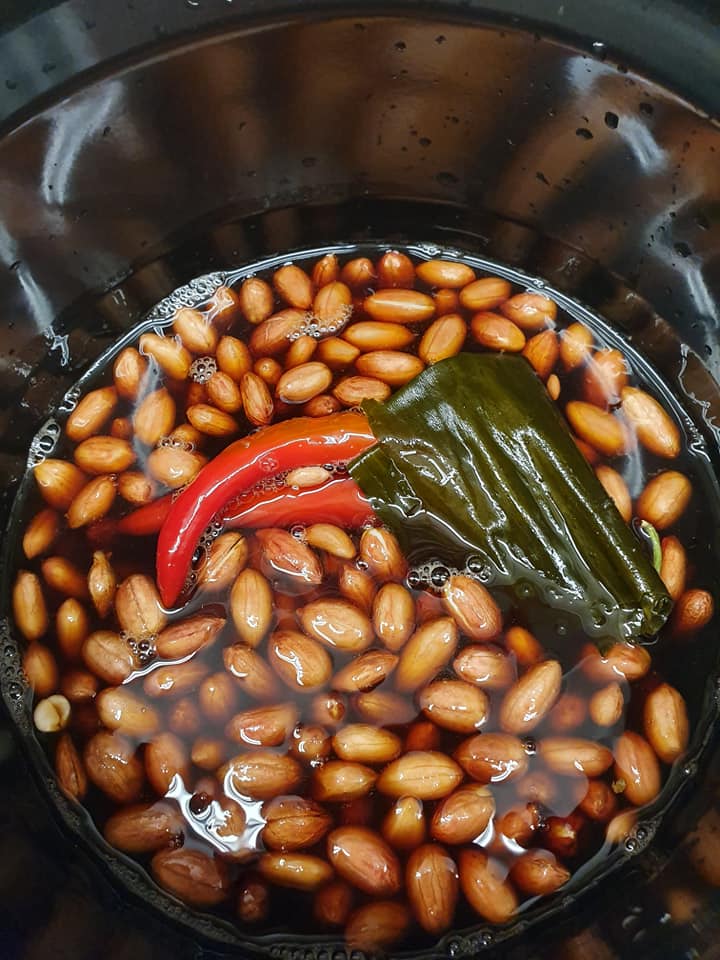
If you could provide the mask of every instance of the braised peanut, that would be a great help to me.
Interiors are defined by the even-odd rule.
[[[219,773],[219,778],[222,783],[226,777],[238,793],[260,800],[268,800],[280,795],[294,793],[303,781],[303,772],[300,766],[292,757],[275,753],[265,750],[258,750],[253,752],[241,754],[231,759]]]
[[[714,615],[714,599],[708,591],[699,589],[690,589],[683,592],[679,598],[673,611],[672,624],[675,634],[682,637],[689,636],[706,626],[712,619]]]
[[[373,638],[372,627],[368,617],[351,603],[340,599],[321,599],[308,604],[299,610],[299,618],[302,626],[306,633],[330,647],[347,652],[359,652],[367,648],[371,643]]]
[[[448,578],[443,590],[443,603],[449,614],[455,619],[462,633],[475,640],[490,640],[499,634],[502,628],[502,620],[499,608],[487,589],[483,585],[469,577],[462,575],[455,575]]]
[[[113,367],[113,373],[115,385],[118,394],[125,399],[135,400],[147,370],[147,362],[135,348],[127,347],[118,354]]]
[[[507,733],[488,733],[474,736],[462,742],[455,752],[454,757],[466,773],[475,780],[481,783],[493,783],[519,778],[526,772],[528,765],[528,756],[520,739]]]
[[[198,850],[182,848],[178,849],[162,850],[155,854],[151,862],[151,869],[153,876],[160,886],[193,906],[204,907],[217,905],[227,898],[229,887],[229,880],[225,866],[221,861]]]
[[[375,596],[372,609],[374,630],[378,637],[389,651],[396,652],[400,650],[412,634],[415,626],[415,606],[411,593],[399,583],[390,582],[384,584]]]
[[[543,739],[539,745],[540,756],[550,770],[556,773],[567,776],[576,776],[584,774],[588,777],[600,776],[612,763],[612,752],[597,742],[576,737],[553,737]]]
[[[350,693],[373,689],[385,680],[393,671],[397,665],[398,657],[386,651],[378,650],[370,650],[359,655],[339,670],[332,678],[332,688],[338,691]]]
[[[495,801],[489,788],[485,786],[474,785],[462,787],[450,794],[437,806],[431,822],[430,831],[433,838],[442,843],[457,845],[472,842],[484,832],[495,814]]]
[[[506,923],[517,909],[518,901],[512,887],[507,881],[496,864],[490,861],[485,851],[474,848],[467,848],[460,851],[458,865],[461,888],[472,909],[483,918],[494,923]]]
[[[395,677],[395,685],[399,691],[413,691],[425,685],[447,664],[455,651],[458,640],[457,626],[451,617],[442,617],[420,625],[400,651]]]
[[[617,349],[599,350],[594,354],[589,354],[586,359],[586,364],[583,374],[583,390],[585,402],[594,404],[603,409],[616,406],[621,400],[621,394],[626,386],[628,378],[626,362],[623,356]],[[624,407],[624,411],[627,417],[627,411]]]
[[[357,908],[349,917],[345,929],[345,940],[350,948],[368,952],[381,951],[398,941],[406,934],[411,922],[411,915],[405,904],[396,900],[375,900]]]
[[[584,441],[600,453],[608,457],[616,457],[627,453],[631,447],[631,439],[623,422],[611,413],[583,401],[571,401],[565,408],[567,418],[574,432]]]
[[[198,575],[197,585],[214,590],[223,590],[232,585],[244,568],[247,561],[248,551],[247,541],[243,535],[237,532],[228,532],[219,536],[211,545],[205,562]]]
[[[137,574],[127,578],[118,585],[115,601],[116,614],[121,627],[136,639],[153,636],[158,633],[165,627],[167,619],[160,602],[160,598],[154,583],[148,576]]]
[[[684,592],[686,586],[687,572],[687,558],[685,549],[676,536],[668,536],[663,538],[661,542],[662,558],[660,576],[671,598],[676,602]]]
[[[530,667],[515,683],[506,694],[501,704],[499,717],[500,725],[507,732],[518,734],[526,733],[533,729],[543,720],[554,704],[559,694],[562,678],[562,668],[558,661],[548,660]]]
[[[654,688],[646,697],[643,710],[643,725],[646,738],[661,761],[670,765],[681,756],[687,748],[689,737],[689,724],[685,700],[679,692],[667,683],[663,683]]]
[[[13,588],[12,597],[13,614],[16,625],[25,638],[30,641],[37,640],[44,636],[48,628],[49,622],[46,604],[39,578],[33,573],[21,570],[17,574]]]
[[[406,753],[388,765],[382,772],[377,782],[377,790],[391,797],[412,796],[422,800],[440,799],[452,792],[462,779],[462,772],[459,766],[446,754],[430,751],[416,751]]]
[[[264,844],[271,849],[285,852],[298,850],[315,846],[327,832],[332,824],[332,817],[315,802],[298,796],[286,796],[273,799],[263,805],[263,817],[265,821],[262,837]]]
[[[684,513],[692,496],[692,486],[687,477],[677,471],[667,471],[657,475],[646,485],[637,502],[636,512],[640,518],[649,522],[658,530],[662,531],[674,525]]]
[[[471,644],[463,648],[453,661],[453,667],[457,675],[463,680],[491,690],[502,689],[511,685],[517,675],[512,657],[500,648],[489,644]]]
[[[137,801],[143,786],[143,769],[129,741],[118,733],[101,730],[95,734],[86,745],[83,756],[84,764],[88,777],[100,790],[117,803],[125,804]]]
[[[593,722],[599,726],[608,727],[614,726],[622,717],[625,705],[623,692],[620,684],[614,681],[593,694],[589,702],[589,715]]]
[[[406,384],[424,370],[424,362],[418,357],[400,351],[386,350],[377,350],[362,354],[357,359],[355,365],[358,372],[362,377],[373,378],[381,381],[391,387],[395,388]]]
[[[546,895],[552,893],[565,883],[570,877],[570,871],[560,864],[551,852],[540,850],[533,850],[521,856],[514,862],[509,874],[509,878],[520,891],[531,896]]]
[[[427,844],[417,848],[409,857],[406,870],[406,884],[408,895],[416,920],[429,934],[438,935],[450,927],[453,920],[459,891],[458,874],[456,864],[444,848],[436,844]]]
[[[60,787],[66,795],[78,801],[82,800],[87,792],[88,782],[86,773],[81,759],[69,734],[65,733],[58,739],[55,752],[55,771]]]
[[[426,826],[422,801],[412,796],[406,796],[398,799],[389,810],[382,822],[381,831],[384,838],[393,848],[402,852],[411,851],[424,842],[426,835]]]
[[[328,835],[327,844],[328,859],[340,877],[363,892],[379,896],[392,895],[398,892],[401,886],[401,868],[397,857],[381,837],[371,830],[361,827],[349,826],[335,829]]]
[[[96,702],[99,719],[106,728],[112,730],[118,730],[127,736],[143,738],[147,738],[156,732],[160,723],[160,718],[156,710],[137,697],[127,689],[122,687],[107,687],[98,695]]]
[[[103,832],[106,840],[112,845],[125,852],[139,854],[150,853],[173,844],[183,833],[182,819],[170,804],[157,802],[150,804],[139,804],[124,808],[111,815],[105,825]]]
[[[595,468],[595,474],[608,495],[613,501],[618,511],[624,520],[629,523],[632,517],[632,500],[626,484],[621,475],[609,466],[602,464]]]
[[[108,555],[102,551],[95,551],[92,564],[88,573],[88,591],[96,611],[101,618],[106,618],[113,608],[116,590],[116,577]]]
[[[425,364],[430,365],[457,354],[462,348],[467,336],[467,326],[462,316],[448,313],[433,322],[424,333],[418,347],[418,356]]]
[[[115,632],[103,630],[94,632],[88,636],[82,647],[82,658],[88,669],[109,684],[122,684],[139,666],[136,656],[128,643]]]
[[[641,806],[653,800],[659,791],[661,781],[659,764],[651,746],[640,736],[630,731],[625,731],[619,738],[615,745],[615,778],[624,784],[623,796],[631,803],[637,806]]]
[[[427,717],[439,726],[455,733],[470,734],[478,731],[486,723],[489,713],[489,701],[487,696],[480,688],[461,680],[443,679],[434,681],[420,691],[418,695],[418,704]]]
[[[186,784],[189,780],[189,760],[186,748],[182,741],[172,733],[164,732],[155,736],[146,746],[144,756],[145,769],[148,780],[154,791],[162,797],[166,794],[174,778],[179,775]]]
[[[326,883],[333,877],[332,867],[323,858],[303,853],[266,853],[259,858],[258,865],[259,874],[267,880],[279,886],[295,888],[301,890],[314,890]]]
[[[376,765],[389,762],[394,759],[400,754],[402,745],[400,738],[392,732],[366,724],[357,723],[342,727],[333,737],[332,744],[334,752],[340,759],[362,764]]]
[[[594,340],[592,332],[583,323],[575,322],[567,327],[561,334],[560,351],[560,359],[565,370],[569,372],[584,365],[590,355]]]
[[[329,760],[314,770],[312,778],[312,794],[315,799],[322,802],[347,802],[364,796],[370,792],[375,784],[377,776],[376,772],[367,766],[360,763],[340,760]]]

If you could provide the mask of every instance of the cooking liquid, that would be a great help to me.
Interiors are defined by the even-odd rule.
[[[674,686],[686,699],[692,738],[687,755],[663,770],[664,790],[618,847],[606,842],[605,825],[580,816],[576,836],[568,822],[584,794],[585,778],[553,777],[553,798],[541,806],[541,825],[531,845],[548,849],[552,830],[560,831],[554,845],[573,875],[549,905],[581,889],[622,857],[635,852],[651,837],[661,813],[682,784],[707,730],[706,680],[716,672],[712,625],[686,641],[674,638],[669,627],[649,643],[653,672]],[[665,468],[683,472],[693,484],[693,499],[680,522],[670,530],[685,546],[692,575],[687,584],[714,591],[718,558],[713,555],[711,512],[717,509],[717,490],[706,447],[675,400],[636,352],[602,321],[568,299],[505,268],[470,256],[461,258],[475,268],[478,276],[503,276],[514,281],[514,294],[528,289],[548,295],[558,303],[558,331],[578,319],[593,331],[596,347],[621,349],[630,369],[630,384],[651,390],[683,430],[683,450],[672,463],[655,457],[638,444],[629,455],[613,460],[635,502],[648,479]],[[237,859],[240,851],[262,851],[263,803],[238,794],[226,779],[214,797],[204,787],[212,773],[192,766],[188,781],[176,778],[166,797],[179,808],[186,823],[183,846],[226,857],[232,874],[240,875],[254,867]],[[86,391],[112,382],[112,361],[122,347],[136,343],[140,333],[169,328],[174,311],[181,305],[201,308],[220,282],[237,288],[249,274],[268,278],[287,258],[278,258],[197,281],[162,302],[153,314],[99,361],[70,392],[58,419],[48,423],[31,444],[30,468],[47,456],[71,459],[71,447],[58,426]],[[563,694],[585,704],[599,685],[590,683],[577,660],[585,639],[572,619],[536,602],[505,612],[504,629],[514,624],[530,627],[548,656],[564,664]],[[154,576],[155,538],[114,537],[92,546],[83,530],[63,532],[61,541],[49,552],[65,556],[86,571],[95,548],[108,551],[119,581],[133,572]],[[269,917],[258,926],[245,928],[250,936],[275,931],[337,938],[338,932],[320,928],[312,915],[312,894],[276,887],[271,889]],[[237,639],[228,610],[228,592],[218,595],[195,591],[180,610],[167,611],[170,624],[204,608],[228,616],[226,626],[214,642],[194,655],[194,662],[206,664],[208,674],[224,672],[222,649]],[[508,868],[525,850],[496,829],[504,815],[522,803],[515,782],[490,784],[498,808],[493,823],[475,842]],[[640,684],[622,684],[626,701],[621,720],[612,728],[598,728],[587,715],[566,732],[611,746],[624,728],[642,731]],[[411,568],[405,581],[419,607],[428,606],[442,613],[439,598],[449,572],[440,559]],[[331,805],[336,824],[361,821],[377,829],[394,801],[374,792],[365,801]],[[32,516],[44,506],[29,470],[14,509],[15,543]],[[529,761],[528,775],[545,771],[537,755],[537,743],[546,735],[564,734],[552,713],[524,741]],[[144,677],[164,666],[149,643],[139,649],[142,665],[125,683],[142,700]],[[79,749],[96,727],[93,706],[75,705],[69,728]],[[91,785],[84,803],[100,832],[116,806]],[[242,832],[228,835],[222,808],[223,790],[243,808],[246,820]],[[199,725],[187,739],[188,755],[197,737],[222,738],[224,723],[211,723],[198,711]],[[560,403],[582,398],[579,371],[566,375],[557,364],[562,387]],[[43,640],[58,656],[61,674],[72,664],[63,664],[53,632],[54,614],[63,597],[47,591],[52,632]],[[272,586],[284,609],[307,602],[279,578]],[[460,896],[453,931],[483,923]],[[402,248],[416,262],[448,254],[428,245]],[[342,264],[353,256],[379,257],[385,248],[337,249]],[[451,755],[465,736],[440,730],[439,749]],[[505,691],[487,691],[491,699],[490,722],[482,729],[495,731],[499,704]],[[402,945],[418,949],[434,940],[415,928]],[[207,437],[202,452],[210,458],[224,448],[229,440]],[[12,568],[39,571],[40,558],[28,562],[18,548]],[[336,581],[328,576],[312,597],[338,596]],[[313,723],[307,695],[296,698],[300,722]],[[307,272],[326,249],[292,257]],[[223,527],[213,525],[196,557],[198,570],[206,550]],[[214,362],[195,360],[192,377],[201,383]],[[93,629],[117,629],[113,616],[100,622],[88,602]],[[239,318],[228,332],[245,340],[253,328]],[[236,923],[233,896],[215,912]],[[547,903],[526,897],[520,911],[545,910]],[[118,497],[109,516],[118,517],[134,509]],[[153,701],[164,718],[163,730],[175,702]],[[336,332],[314,324],[305,331],[318,339]],[[345,723],[362,720],[346,696]],[[333,650],[335,672],[353,657]],[[132,470],[143,470],[147,449],[137,444],[138,460]],[[227,757],[252,748],[227,742]],[[133,407],[123,402],[114,415],[132,417]],[[420,720],[425,719],[407,694],[408,710]],[[390,727],[404,738],[410,724],[400,723]],[[44,738],[51,757],[56,737],[50,734]],[[464,351],[481,350],[469,335]],[[151,802],[155,796],[146,784],[143,799]],[[236,712],[259,704],[239,701]],[[428,823],[435,802],[424,803]],[[613,784],[612,768],[601,779]],[[293,695],[285,689],[278,699],[289,700]],[[296,527],[292,533],[302,539],[304,529]],[[618,810],[625,809],[620,791]],[[317,847],[324,857],[324,839]],[[150,857],[137,857],[146,866]],[[282,478],[267,481],[282,485]]]

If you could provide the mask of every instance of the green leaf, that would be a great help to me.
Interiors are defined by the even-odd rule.
[[[434,559],[459,569],[469,564],[482,581],[503,591],[516,605],[531,601],[577,617],[585,633],[598,641],[655,635],[670,614],[671,600],[637,537],[629,529],[575,444],[561,413],[526,360],[518,356],[462,354],[431,366],[383,404],[370,400],[363,405],[378,443],[350,464],[350,473],[372,503],[373,509],[396,535],[412,566]]]

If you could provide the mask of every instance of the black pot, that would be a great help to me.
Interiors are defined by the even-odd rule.
[[[713,452],[718,454],[720,239],[720,132],[709,117],[720,109],[716,6],[668,0],[446,0],[382,3],[209,0],[68,0],[13,5],[0,29],[0,305],[0,460],[4,522],[25,465],[29,440],[81,372],[158,300],[193,276],[278,251],[341,242],[420,240],[457,247],[522,268],[592,307],[623,331],[662,373]],[[0,733],[4,794],[0,818],[0,923],[3,958],[190,958],[253,954],[283,958],[344,956],[323,945],[245,942],[239,934],[176,904],[95,839],[86,822],[59,795],[27,719],[27,701],[13,640],[4,620],[3,694],[9,712]],[[711,957],[717,954],[720,815],[717,811],[718,744],[710,742],[664,823],[644,825],[614,876],[505,941],[491,930],[446,939],[440,956],[502,955],[513,958]]]

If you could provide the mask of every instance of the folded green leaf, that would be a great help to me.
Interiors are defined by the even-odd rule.
[[[670,614],[671,601],[643,546],[624,521],[575,444],[564,419],[528,363],[518,356],[462,354],[428,368],[383,404],[370,400],[363,405],[378,443],[351,463],[349,471],[371,502],[374,510],[397,536],[412,565],[435,559],[461,569],[469,564],[485,583],[501,588],[519,603],[532,599],[578,617],[585,633],[598,641],[655,635]]]

